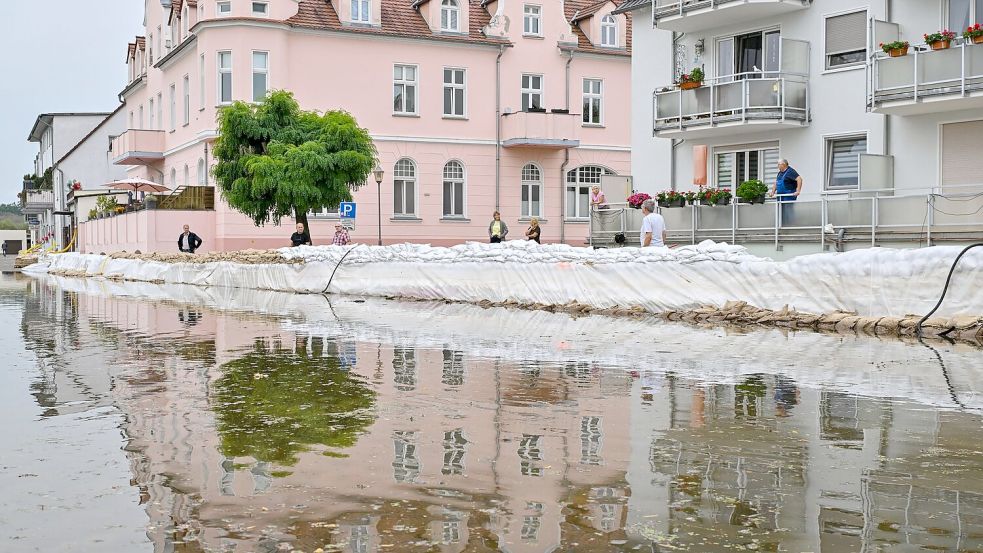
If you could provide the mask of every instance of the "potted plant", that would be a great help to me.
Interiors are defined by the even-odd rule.
[[[684,207],[686,201],[684,195],[674,190],[668,190],[659,193],[656,198],[659,206],[664,208],[679,207]]]
[[[628,197],[626,200],[630,207],[637,209],[640,209],[644,201],[651,199],[651,196],[645,193],[635,193]]]
[[[729,190],[716,188],[718,189],[713,189],[712,201],[712,205],[717,206],[725,206],[730,204],[732,198],[732,194]]]
[[[925,34],[924,37],[925,42],[934,50],[948,49],[956,36],[956,33],[948,30],[943,30],[935,33]]]
[[[968,27],[966,31],[963,32],[963,36],[965,40],[970,41],[974,44],[983,44],[983,27],[980,23],[976,23],[972,26]]]
[[[910,45],[908,41],[892,41],[894,42],[880,43],[881,49],[891,57],[901,57],[907,55]]]
[[[699,192],[695,191],[688,191],[683,193],[683,196],[687,204],[692,205],[696,205],[699,198]]]
[[[762,181],[755,179],[745,181],[738,186],[737,191],[737,197],[748,203],[755,204],[763,204],[768,191],[768,187]]]
[[[681,75],[679,82],[679,88],[683,90],[688,90],[698,88],[701,86],[705,76],[701,68],[698,67],[693,69],[690,73]]]

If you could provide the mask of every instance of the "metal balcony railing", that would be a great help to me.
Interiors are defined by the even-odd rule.
[[[868,82],[867,101],[868,109],[875,110],[887,103],[904,102],[918,102],[924,99],[964,98],[974,93],[983,93],[983,44],[974,44],[958,37],[949,49],[933,50],[925,43],[911,46],[907,55],[893,58],[878,50],[868,61]]]
[[[738,124],[753,121],[794,122],[805,123],[809,121],[810,105],[808,77],[795,73],[767,72],[749,72],[709,79],[698,88],[687,90],[676,88],[663,88],[653,92],[654,112],[654,132],[676,130],[681,131],[694,127],[714,126],[722,123]]]
[[[669,16],[678,15],[683,16],[686,12],[706,8],[714,8],[721,5],[738,2],[746,3],[746,0],[655,0],[653,8],[653,17],[656,19]],[[772,0],[776,3],[780,3],[783,0]]]

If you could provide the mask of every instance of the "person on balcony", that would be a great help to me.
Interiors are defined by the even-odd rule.
[[[340,246],[348,245],[350,242],[350,236],[348,232],[344,227],[342,223],[339,222],[335,224],[335,233],[332,240],[332,244]]]
[[[501,243],[505,238],[508,233],[508,228],[505,222],[501,220],[500,212],[495,211],[493,215],[493,221],[490,223],[488,231],[490,240],[490,243]]]
[[[296,231],[290,236],[292,247],[297,247],[303,245],[312,245],[312,240],[303,223],[296,223]]]
[[[608,209],[605,196],[598,185],[593,185],[591,188],[589,199],[592,210]]]
[[[640,234],[640,243],[643,248],[652,246],[661,247],[665,247],[666,232],[665,220],[661,215],[655,212],[655,201],[651,199],[647,199],[642,204],[643,219]]]
[[[772,198],[777,195],[780,202],[791,201],[795,201],[801,193],[803,185],[803,178],[799,175],[795,169],[790,167],[787,160],[783,158],[778,161],[778,173],[775,188],[771,194]]]
[[[538,218],[534,217],[530,220],[530,225],[525,234],[528,240],[534,241],[538,244],[540,243],[541,235],[541,229]]]
[[[179,249],[181,252],[193,254],[201,245],[202,241],[198,235],[190,231],[189,225],[183,225],[183,233],[179,236],[178,243]]]

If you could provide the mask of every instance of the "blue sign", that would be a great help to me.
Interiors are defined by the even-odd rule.
[[[356,202],[341,202],[339,205],[339,214],[341,218],[352,218],[352,219],[356,217]]]

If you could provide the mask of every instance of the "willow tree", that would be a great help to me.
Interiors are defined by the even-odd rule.
[[[217,161],[214,174],[224,197],[231,207],[250,217],[258,227],[270,222],[279,224],[282,218],[293,216],[297,222],[307,226],[307,214],[311,211],[337,207],[341,201],[351,201],[353,191],[363,184],[375,165],[376,151],[367,130],[360,127],[349,113],[342,111],[315,112],[301,110],[291,92],[272,90],[260,104],[237,102],[220,110],[218,118],[220,134],[213,151]]]

